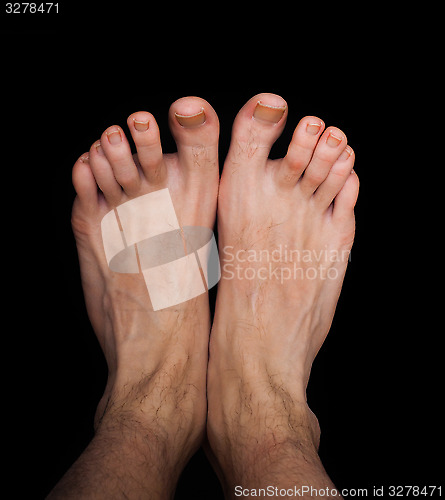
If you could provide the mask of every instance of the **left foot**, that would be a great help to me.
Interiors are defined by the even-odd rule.
[[[358,192],[358,177],[353,171],[354,153],[342,131],[334,127],[326,127],[318,117],[303,117],[296,129],[286,157],[279,160],[268,160],[270,148],[283,130],[287,114],[286,101],[274,94],[261,94],[251,99],[240,111],[234,122],[231,144],[220,182],[218,213],[219,250],[222,270],[211,337],[208,376],[208,438],[228,486],[239,484],[257,486],[268,480],[266,474],[280,471],[280,453],[291,458],[303,453],[304,458],[299,473],[309,479],[308,463],[322,471],[317,455],[319,434],[318,423],[306,404],[306,390],[312,363],[329,330],[340,291],[354,237],[354,208]],[[288,479],[296,476],[290,470]]]
[[[72,212],[72,224],[78,249],[83,289],[90,319],[107,361],[109,372],[108,382],[96,414],[97,435],[102,435],[117,424],[128,429],[134,422],[143,429],[149,442],[152,435],[156,446],[161,444],[166,462],[158,465],[165,468],[166,476],[171,467],[168,489],[174,486],[173,478],[199,445],[204,433],[206,410],[205,384],[208,353],[209,309],[207,293],[170,307],[154,310],[141,270],[133,274],[118,273],[110,270],[105,256],[101,221],[107,213],[140,196],[167,188],[180,226],[202,226],[212,229],[215,220],[219,175],[217,151],[219,128],[218,118],[210,104],[200,98],[188,97],[174,102],[169,111],[169,124],[179,152],[163,156],[157,123],[149,112],[136,112],[128,118],[128,125],[138,153],[132,158],[129,142],[119,126],[109,127],[97,142],[74,164],[73,181],[77,193]]]

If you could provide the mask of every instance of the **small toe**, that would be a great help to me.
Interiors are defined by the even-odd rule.
[[[198,97],[185,97],[179,99],[172,104],[169,111],[169,125],[177,146],[179,163],[184,168],[189,172],[196,172],[211,171],[212,175],[218,171],[218,156],[219,122],[216,112],[208,102]]]
[[[304,195],[311,196],[317,189],[320,185],[327,177],[332,167],[347,145],[347,140],[345,135],[340,129],[333,127],[328,127],[320,137],[312,158],[299,181],[297,185]]]
[[[79,200],[82,205],[87,208],[91,208],[96,206],[98,198],[98,191],[96,182],[89,163],[89,154],[85,153],[75,162],[72,172],[72,179],[73,185]]]
[[[114,176],[127,195],[132,196],[136,195],[140,189],[141,177],[132,156],[130,146],[122,129],[118,126],[111,126],[102,135],[100,140],[103,151],[113,170]]]
[[[343,224],[354,217],[354,208],[357,201],[359,189],[359,179],[355,171],[352,171],[341,189],[334,200],[333,213],[332,215],[334,220],[341,222]]]
[[[150,182],[156,182],[162,180],[163,168],[163,157],[159,129],[156,121],[152,114],[144,111],[140,111],[130,115],[127,121],[128,126],[137,150],[137,160],[146,179]]]
[[[330,170],[327,177],[314,194],[314,199],[322,208],[327,209],[340,191],[349,177],[353,168],[355,157],[353,149],[347,145],[341,154]]]
[[[281,161],[276,171],[277,181],[280,185],[285,186],[294,187],[311,160],[316,146],[325,126],[322,120],[313,116],[307,116],[300,121],[295,130],[286,156]]]
[[[117,181],[111,165],[106,156],[102,145],[102,141],[96,141],[91,147],[89,153],[89,163],[96,182],[99,188],[102,192],[107,202],[111,205],[119,205],[123,193],[121,185]]]

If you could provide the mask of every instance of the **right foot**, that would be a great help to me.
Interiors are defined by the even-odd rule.
[[[212,229],[215,221],[219,174],[217,152],[219,128],[218,119],[212,107],[202,99],[190,97],[177,100],[170,108],[169,125],[178,147],[177,154],[163,155],[156,121],[149,112],[136,112],[128,118],[128,125],[137,149],[137,156],[132,157],[129,144],[122,129],[116,125],[108,128],[86,154],[79,159],[73,168],[73,182],[77,193],[72,212],[72,223],[78,249],[82,282],[89,317],[105,355],[109,371],[108,383],[96,413],[96,436],[102,436],[115,427],[120,433],[135,426],[141,428],[139,434],[150,447],[161,448],[163,460],[156,464],[169,479],[163,493],[174,487],[174,479],[201,442],[205,430],[206,407],[205,387],[210,323],[207,292],[177,305],[154,311],[142,274],[122,274],[111,271],[107,263],[102,241],[101,220],[109,212],[127,202],[145,194],[168,188],[180,226],[202,226]],[[149,467],[149,448],[145,459]]]
[[[305,484],[318,485],[317,478],[322,478],[321,485],[331,485],[317,456],[319,435],[318,422],[306,404],[306,390],[312,363],[328,332],[336,306],[354,237],[354,208],[358,192],[358,179],[353,170],[354,154],[341,130],[326,126],[318,117],[302,118],[296,129],[286,157],[280,160],[268,160],[269,150],[284,128],[287,112],[286,102],[274,94],[261,94],[251,99],[240,111],[233,126],[232,140],[220,183],[218,210],[219,247],[222,270],[211,337],[208,382],[209,409],[207,430],[210,445],[230,496],[235,485],[258,487],[265,484],[295,484],[296,479],[306,480]],[[282,462],[286,456],[291,463]]]

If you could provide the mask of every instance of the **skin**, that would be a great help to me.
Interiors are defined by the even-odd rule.
[[[358,178],[352,170],[354,155],[343,132],[333,127],[328,127],[317,117],[303,117],[296,129],[286,158],[272,161],[267,158],[270,148],[283,129],[287,113],[286,103],[277,95],[259,95],[250,100],[239,113],[233,127],[232,142],[221,178],[218,211],[218,231],[223,274],[219,287],[211,338],[208,383],[209,414],[207,432],[215,464],[228,497],[232,497],[235,485],[254,488],[276,485],[283,487],[308,484],[321,488],[334,487],[323,468],[317,453],[320,433],[317,420],[306,403],[306,389],[312,363],[329,330],[340,291],[354,235],[355,224],[353,210],[358,195]],[[261,119],[255,118],[259,99],[276,108],[270,110],[270,121],[264,118],[268,108],[260,110]],[[283,254],[277,263],[280,248],[294,249],[293,258]],[[282,273],[268,275],[268,264],[274,254],[273,268]],[[296,279],[285,279],[294,272],[294,264],[298,272]],[[283,109],[280,116],[275,109]]]
[[[180,472],[207,435],[207,452],[229,499],[238,483],[248,488],[271,484],[281,487],[310,484],[316,487],[333,487],[318,457],[319,426],[307,405],[305,393],[312,363],[328,332],[338,299],[354,235],[354,208],[358,192],[358,179],[353,170],[354,154],[341,130],[326,126],[318,117],[304,117],[297,127],[285,159],[268,161],[269,149],[284,128],[288,110],[284,99],[273,94],[261,94],[252,98],[240,111],[234,123],[231,146],[219,181],[218,164],[218,118],[209,103],[196,97],[182,98],[171,105],[168,120],[179,152],[163,156],[156,120],[149,112],[136,112],[128,118],[128,125],[138,153],[133,159],[127,138],[119,126],[110,127],[73,168],[73,183],[77,193],[72,212],[72,223],[78,250],[87,311],[108,363],[109,379],[97,409],[95,438],[51,493],[49,498],[172,498]],[[213,227],[218,206],[219,248],[222,270],[209,348],[210,318],[207,294],[160,311],[153,311],[142,274],[118,274],[109,270],[104,254],[100,224],[104,215],[126,201],[168,187],[180,225]],[[264,275],[266,257],[280,246],[306,253],[311,259],[297,261],[300,279],[278,279],[294,270],[294,262],[284,258],[272,264],[281,274]],[[227,263],[238,265],[238,274],[233,277]],[[246,263],[246,252],[262,257]],[[245,280],[246,271],[255,277]]]

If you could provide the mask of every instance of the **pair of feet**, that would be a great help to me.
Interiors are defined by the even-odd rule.
[[[89,316],[109,366],[108,384],[96,411],[96,438],[58,487],[72,492],[75,484],[92,497],[108,490],[138,498],[149,492],[152,497],[166,498],[172,495],[181,470],[206,437],[207,453],[229,497],[234,495],[234,487],[293,486],[299,483],[323,487],[332,485],[317,456],[319,433],[317,420],[307,406],[305,393],[312,363],[326,336],[332,321],[354,237],[354,208],[358,193],[358,179],[353,169],[354,155],[342,131],[313,116],[303,118],[297,126],[285,158],[268,160],[269,150],[284,128],[288,112],[285,100],[274,94],[259,94],[247,102],[234,121],[231,144],[220,179],[218,164],[219,119],[209,103],[197,97],[184,97],[171,105],[168,122],[177,145],[177,153],[163,155],[157,123],[149,112],[136,112],[128,118],[128,126],[138,153],[133,157],[123,129],[112,125],[73,166],[73,183],[77,193],[71,217],[78,249],[84,293]],[[110,271],[105,257],[100,222],[107,212],[135,197],[164,188],[169,190],[180,226],[214,226],[217,209],[221,275],[212,330],[207,293],[172,307],[153,312],[142,274],[120,274]]]

